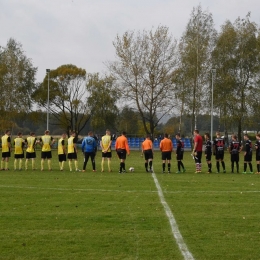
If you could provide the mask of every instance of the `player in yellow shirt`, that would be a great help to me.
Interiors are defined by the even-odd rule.
[[[40,143],[42,147],[41,158],[41,171],[45,170],[44,169],[44,160],[47,159],[48,163],[48,168],[50,172],[52,170],[51,165],[52,154],[51,149],[52,145],[56,142],[54,140],[50,135],[50,131],[48,130],[46,130],[44,135],[40,138]]]
[[[59,161],[60,171],[63,171],[64,167],[64,163],[66,160],[66,152],[65,139],[67,135],[65,134],[67,133],[63,133],[61,137],[58,142],[58,157]]]
[[[1,166],[1,170],[9,170],[8,166],[9,162],[9,159],[11,155],[11,141],[10,134],[11,134],[10,130],[6,130],[5,135],[1,137],[2,143],[2,155]]]
[[[72,160],[74,160],[75,170],[76,171],[81,171],[78,168],[77,154],[76,137],[75,139],[76,134],[75,131],[72,131],[69,139],[68,140],[68,158],[70,171],[72,171]]]
[[[28,136],[25,140],[25,144],[27,145],[26,154],[25,169],[28,170],[28,162],[30,158],[32,161],[32,170],[35,170],[35,162],[36,156],[35,147],[37,143],[38,142],[34,132],[31,132],[29,138]]]
[[[25,142],[23,138],[22,139],[22,134],[23,133],[19,132],[14,140],[14,170],[17,170],[17,162],[19,159],[19,170],[22,170],[22,160],[24,157],[24,150],[23,150]]]
[[[151,140],[150,135],[147,135],[145,140],[142,144],[142,157],[144,154],[145,160],[145,166],[146,172],[153,172],[152,164],[153,162],[153,144]],[[149,164],[149,171],[148,168],[148,162]]]
[[[111,171],[111,156],[112,158],[111,145],[112,143],[110,131],[107,128],[106,132],[106,136],[105,134],[101,139],[100,144],[102,151],[101,171],[102,172],[104,172],[104,161],[106,157],[107,159],[108,165],[108,169],[110,173]]]

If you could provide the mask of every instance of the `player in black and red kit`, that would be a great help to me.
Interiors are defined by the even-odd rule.
[[[205,156],[208,167],[208,173],[211,173],[212,171],[212,165],[211,161],[212,151],[212,144],[210,140],[210,135],[209,133],[205,133],[204,135],[205,141]]]
[[[242,173],[246,174],[247,172],[246,173],[247,168],[247,164],[249,165],[250,171],[249,173],[251,174],[253,173],[252,160],[252,144],[250,139],[249,141],[249,138],[247,134],[244,135],[245,145],[244,162],[244,172]]]
[[[197,130],[194,130],[194,146],[192,154],[195,160],[196,168],[195,174],[196,173],[201,173],[201,159],[202,155],[203,139],[201,135],[199,134],[199,130],[195,129]]]
[[[256,137],[255,150],[256,148],[256,158],[257,170],[256,174],[260,174],[260,134],[257,134]]]
[[[239,173],[239,153],[241,152],[242,148],[241,143],[237,140],[237,136],[236,135],[232,135],[232,140],[229,146],[229,151],[231,155],[231,173],[234,173],[234,166],[235,162],[236,164],[237,173]]]
[[[176,151],[176,155],[178,170],[176,173],[184,172],[186,171],[184,165],[182,161],[183,160],[184,148],[184,143],[181,139],[179,132],[175,137],[176,137],[177,145]],[[182,166],[182,170],[181,172],[181,168]]]
[[[225,168],[224,155],[225,142],[224,138],[221,137],[220,132],[216,132],[216,139],[214,141],[213,146],[213,150],[216,160],[217,173],[219,173],[220,169],[220,162],[221,162],[223,169],[224,174],[226,172]]]

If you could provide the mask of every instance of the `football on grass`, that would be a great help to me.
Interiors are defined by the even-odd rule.
[[[129,170],[130,172],[134,172],[134,167],[130,167]]]

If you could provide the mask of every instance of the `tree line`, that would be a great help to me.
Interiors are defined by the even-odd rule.
[[[234,131],[240,136],[244,129],[251,129],[258,130],[259,105],[260,47],[260,39],[259,26],[250,20],[250,12],[243,18],[238,17],[233,23],[228,20],[221,26],[220,31],[215,30],[212,14],[199,6],[193,8],[186,27],[180,39],[174,39],[167,26],[159,26],[155,29],[139,31],[127,31],[122,35],[117,35],[113,43],[116,59],[106,63],[107,71],[102,77],[99,73],[87,73],[85,69],[69,64],[62,65],[48,72],[42,82],[36,82],[35,77],[38,69],[32,65],[31,59],[27,58],[20,43],[13,39],[9,39],[6,46],[0,49],[0,89],[2,96],[0,103],[1,117],[1,128],[17,124],[22,114],[30,114],[33,120],[45,119],[41,116],[49,108],[52,126],[67,132],[74,130],[80,134],[88,126],[98,132],[109,128],[115,131],[127,130],[155,135],[166,130],[171,131],[179,131],[184,135],[188,135],[195,128],[201,128],[209,131],[209,116],[213,111],[214,121],[214,131],[221,128],[225,131]],[[199,118],[208,118],[208,121],[199,122]],[[166,117],[170,118],[167,123],[162,123]]]

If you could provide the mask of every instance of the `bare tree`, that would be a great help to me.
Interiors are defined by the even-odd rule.
[[[198,7],[194,8],[191,14],[191,17],[188,23],[185,31],[180,41],[179,46],[180,62],[178,66],[182,80],[185,82],[186,94],[189,93],[189,95],[186,95],[185,102],[188,109],[188,113],[190,113],[192,117],[192,129],[196,128],[197,125],[196,118],[198,114],[207,109],[207,105],[210,98],[209,77],[212,66],[211,54],[214,46],[216,35],[216,30],[214,29],[214,25],[211,13],[202,10],[200,4]]]
[[[176,42],[172,40],[167,27],[161,26],[154,31],[132,32],[126,32],[121,38],[119,35],[113,43],[116,53],[117,60],[108,64],[111,74],[118,80],[119,90],[127,101],[131,102],[140,114],[145,132],[153,134],[156,127],[162,118],[172,110],[175,106],[174,87],[172,79],[174,70],[176,65]]]

